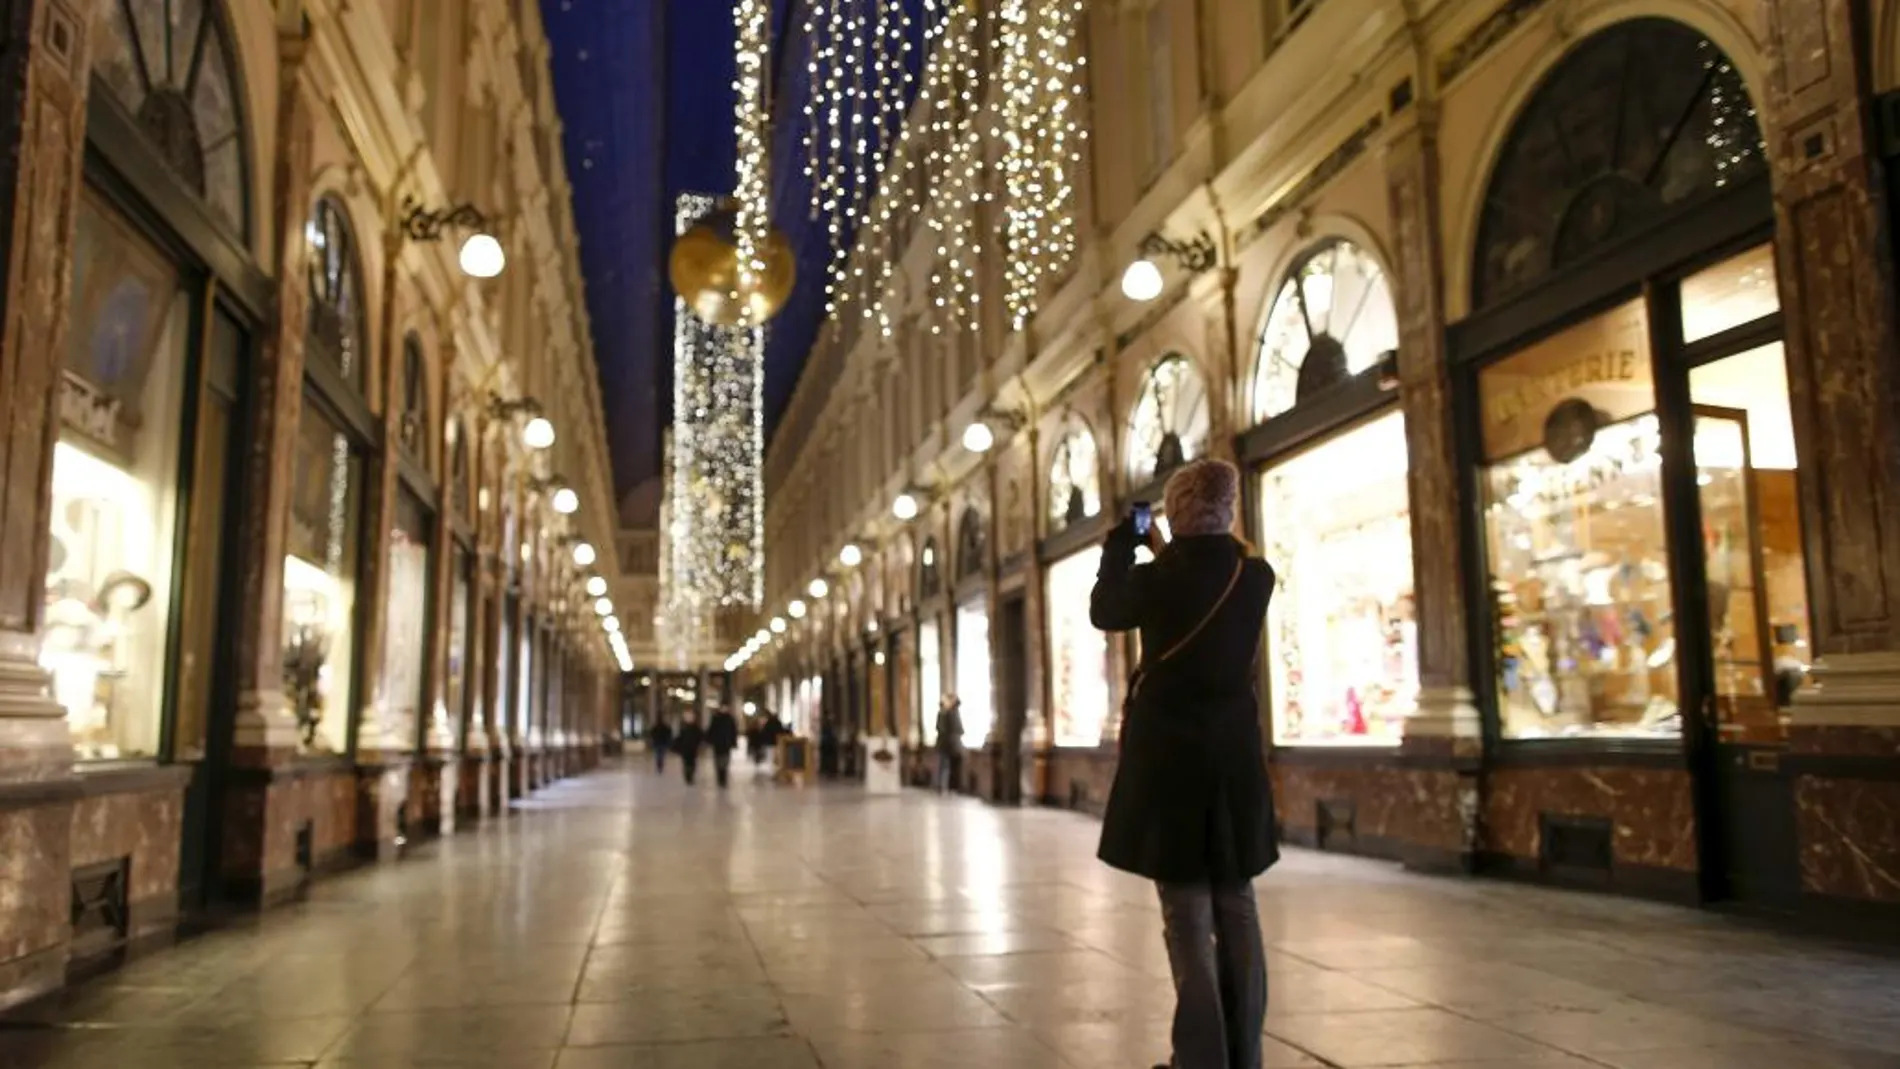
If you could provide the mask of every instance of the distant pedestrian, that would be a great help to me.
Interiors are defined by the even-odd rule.
[[[647,732],[648,743],[654,755],[656,772],[663,774],[667,756],[674,739],[673,731],[665,719],[659,717]]]
[[[721,708],[710,717],[706,735],[706,740],[712,751],[717,786],[724,790],[728,785],[731,756],[738,743],[737,721],[729,710]]]
[[[1177,1000],[1172,1032],[1172,1069],[1261,1069],[1268,975],[1252,881],[1278,858],[1255,692],[1254,661],[1275,579],[1272,568],[1232,534],[1240,475],[1231,463],[1204,459],[1177,470],[1163,492],[1173,538],[1163,547],[1133,514],[1108,534],[1090,607],[1091,621],[1105,632],[1139,631],[1145,659],[1130,683],[1119,762],[1102,826],[1099,857],[1110,866],[1156,881]],[[1135,550],[1145,543],[1155,555],[1150,563],[1136,564]]]
[[[962,754],[964,729],[959,700],[955,695],[948,695],[943,700],[935,723],[937,764],[936,789],[939,794],[955,790]]]
[[[682,723],[674,743],[674,748],[682,760],[684,782],[689,786],[695,783],[699,751],[704,741],[704,732],[698,723],[696,714],[688,713],[682,718]]]

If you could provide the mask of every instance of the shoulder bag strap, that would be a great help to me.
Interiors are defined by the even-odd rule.
[[[1173,657],[1192,642],[1207,626],[1228,600],[1237,584],[1242,572],[1245,561],[1243,556],[1236,564],[1227,586],[1214,604],[1196,626],[1185,636],[1158,657],[1155,663],[1160,663]]]

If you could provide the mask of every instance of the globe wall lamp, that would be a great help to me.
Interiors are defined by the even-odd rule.
[[[511,421],[523,416],[528,417],[521,430],[521,440],[524,446],[532,450],[542,450],[552,446],[556,437],[553,425],[545,416],[541,403],[533,397],[525,397],[506,399],[494,395],[489,401],[488,412],[492,419]]]
[[[856,568],[862,563],[863,555],[861,548],[856,543],[846,543],[839,552],[839,561],[845,568]]]
[[[794,619],[803,619],[807,614],[807,605],[801,600],[795,599],[787,605],[787,613]]]
[[[506,255],[498,239],[488,232],[489,218],[472,204],[466,203],[429,211],[412,198],[404,202],[402,230],[411,240],[421,242],[437,242],[448,228],[465,229],[471,232],[461,245],[457,260],[463,272],[472,278],[487,279],[500,275],[506,267]]]
[[[920,515],[929,496],[928,492],[920,488],[912,487],[898,493],[892,504],[892,513],[899,521],[908,522]]]
[[[1213,267],[1217,261],[1217,250],[1212,238],[1203,230],[1187,241],[1172,240],[1158,232],[1149,232],[1138,245],[1138,258],[1127,267],[1121,279],[1122,292],[1128,299],[1143,303],[1154,300],[1164,289],[1164,278],[1156,260],[1163,257],[1173,259],[1179,268],[1191,274],[1197,274]]]
[[[557,475],[545,478],[532,478],[528,480],[527,486],[533,493],[550,495],[550,505],[554,512],[563,515],[570,515],[578,511],[580,503],[577,493],[568,485],[564,479]]]
[[[597,597],[605,595],[608,589],[607,581],[602,577],[597,575],[589,578],[586,582],[585,590],[589,596]]]
[[[809,585],[808,593],[815,600],[822,600],[829,594],[829,584],[822,578],[814,578]]]
[[[990,407],[985,409],[965,429],[962,436],[962,446],[973,454],[986,454],[995,444],[998,437],[995,428],[1001,427],[1008,433],[1019,431],[1028,424],[1026,416],[1018,411]]]

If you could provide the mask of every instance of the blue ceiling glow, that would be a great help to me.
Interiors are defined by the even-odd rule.
[[[670,211],[663,213],[657,190],[661,187],[665,132],[657,102],[663,98],[666,74],[662,3],[655,0],[543,0],[543,17],[550,45],[554,86],[563,121],[565,158],[571,184],[588,311],[601,390],[617,499],[659,470],[661,421],[654,358],[661,327],[656,318],[665,296],[663,276],[652,270],[664,253]]]
[[[664,270],[672,240],[673,205],[681,192],[729,194],[735,174],[733,0],[541,0],[553,55],[555,89],[565,129],[565,153],[574,188],[574,204],[618,494],[623,495],[659,474],[661,428],[670,417],[673,298]],[[771,166],[773,221],[792,243],[799,266],[798,283],[786,307],[767,329],[765,400],[768,437],[788,402],[825,316],[825,276],[832,257],[826,222],[809,216],[811,183],[806,176],[804,105],[810,91],[803,26],[809,0],[773,0],[775,125]],[[911,20],[913,84],[920,79],[924,0],[901,0]]]

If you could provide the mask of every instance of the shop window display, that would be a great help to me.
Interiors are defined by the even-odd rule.
[[[1376,366],[1384,355],[1397,349],[1397,325],[1390,285],[1378,262],[1352,242],[1333,240],[1308,253],[1294,266],[1273,302],[1263,332],[1253,391],[1254,416],[1261,420],[1273,418]]]
[[[433,522],[420,501],[406,489],[399,489],[390,537],[385,614],[383,686],[385,742],[392,747],[412,747],[417,745],[421,706],[424,699],[427,624],[429,608],[429,532]]]
[[[1093,435],[1077,417],[1072,417],[1054,449],[1049,478],[1048,520],[1050,533],[1058,532],[1073,524],[1099,515],[1102,506],[1098,455]]]
[[[937,740],[936,719],[942,703],[942,657],[941,630],[937,620],[925,620],[920,626],[918,634],[919,668],[919,713],[921,737],[924,747],[934,746]]]
[[[1396,744],[1418,697],[1417,636],[1404,417],[1394,410],[1264,471],[1259,488],[1264,551],[1278,578],[1267,624],[1271,710],[1276,744]]]
[[[190,306],[175,268],[90,193],[80,203],[74,282],[73,327],[59,394],[59,437],[54,449],[50,538],[41,664],[51,673],[54,697],[65,708],[80,760],[156,757],[170,668],[166,645],[173,599],[173,564],[186,344],[190,325]]]
[[[1063,747],[1097,747],[1107,742],[1110,710],[1106,636],[1092,625],[1089,618],[1090,601],[1100,564],[1101,548],[1095,547],[1062,559],[1049,567],[1047,574],[1048,596],[1046,603],[1049,628],[1051,688],[1054,707],[1055,745]]]
[[[963,723],[963,746],[972,749],[980,748],[987,742],[994,720],[991,680],[991,666],[988,613],[982,600],[958,606],[956,620],[956,696],[960,703],[960,713]]]
[[[1662,505],[1661,450],[1644,305],[1634,302],[1562,332],[1483,370],[1479,379],[1485,471],[1486,522],[1501,724],[1507,737],[1675,736],[1680,733],[1669,554]]]
[[[1155,365],[1146,376],[1129,424],[1129,485],[1138,488],[1205,452],[1210,428],[1210,417],[1206,385],[1191,360],[1172,354]]]
[[[463,739],[467,724],[469,672],[472,658],[471,638],[474,632],[470,591],[471,558],[467,550],[456,544],[451,552],[451,600],[449,608],[449,629],[445,683],[446,719],[444,738]]]
[[[307,400],[298,426],[288,553],[285,563],[284,643],[283,664],[285,691],[301,728],[305,748],[341,753],[347,748],[355,681],[356,600],[364,469],[363,458],[340,429]]]

